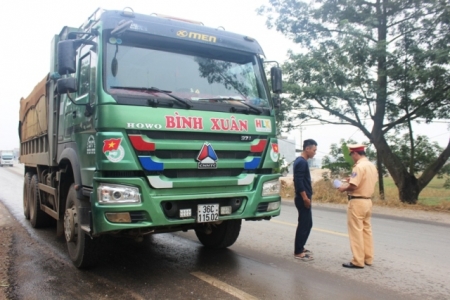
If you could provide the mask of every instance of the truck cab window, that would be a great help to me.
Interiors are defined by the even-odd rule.
[[[79,90],[78,95],[81,96],[89,93],[90,89],[90,75],[91,71],[90,70],[91,58],[90,54],[85,55],[80,61],[80,65],[79,86]]]
[[[212,53],[199,50],[196,54],[176,52],[172,49],[154,49],[155,45],[135,45],[124,38],[121,44],[107,42],[105,66],[106,90],[111,94],[129,94],[136,97],[140,94],[147,97],[148,92],[144,90],[154,87],[163,90],[169,91],[172,95],[193,101],[207,103],[212,106],[222,103],[210,101],[207,99],[234,99],[238,101],[244,101],[265,108],[270,108],[269,96],[264,88],[263,79],[261,75],[262,71],[257,61],[257,56],[245,53]],[[205,105],[202,109],[208,109]]]

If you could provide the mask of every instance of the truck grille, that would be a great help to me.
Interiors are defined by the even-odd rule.
[[[194,159],[197,157],[199,150],[173,150],[169,151],[165,150],[161,150],[159,151],[150,152],[140,151],[136,151],[138,156],[145,155],[152,155],[158,158],[163,159]],[[218,156],[222,159],[244,159],[250,155],[251,153],[247,151],[215,151]]]
[[[133,130],[128,132],[131,143],[147,177],[164,175],[169,178],[196,178],[219,177],[236,177],[244,173],[257,173],[262,163],[262,153],[269,147],[267,137],[257,135],[247,136],[243,139],[241,134],[230,134],[195,132],[177,132],[143,131]]]

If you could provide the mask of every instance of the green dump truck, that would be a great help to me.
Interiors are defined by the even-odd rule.
[[[231,246],[238,238],[242,220],[267,220],[280,214],[279,178],[275,115],[281,91],[281,69],[275,65],[270,68],[271,89],[264,70],[264,54],[259,44],[253,38],[205,26],[196,22],[166,16],[136,14],[132,10],[108,11],[97,9],[80,28],[65,27],[52,39],[50,70],[28,97],[21,99],[19,125],[20,147],[20,162],[25,165],[23,196],[24,215],[35,228],[56,224],[56,234],[65,236],[71,261],[79,268],[89,267],[95,262],[103,235],[113,235],[140,239],[150,234],[179,231],[194,230],[200,242],[206,247],[221,248]]]

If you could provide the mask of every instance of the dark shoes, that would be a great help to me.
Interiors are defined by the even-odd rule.
[[[361,269],[365,268],[364,267],[358,266],[355,265],[350,262],[348,263],[343,263],[342,266],[346,268]]]

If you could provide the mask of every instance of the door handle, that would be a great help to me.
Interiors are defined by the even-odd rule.
[[[77,112],[75,109],[72,113],[73,120],[74,119],[77,117]]]

